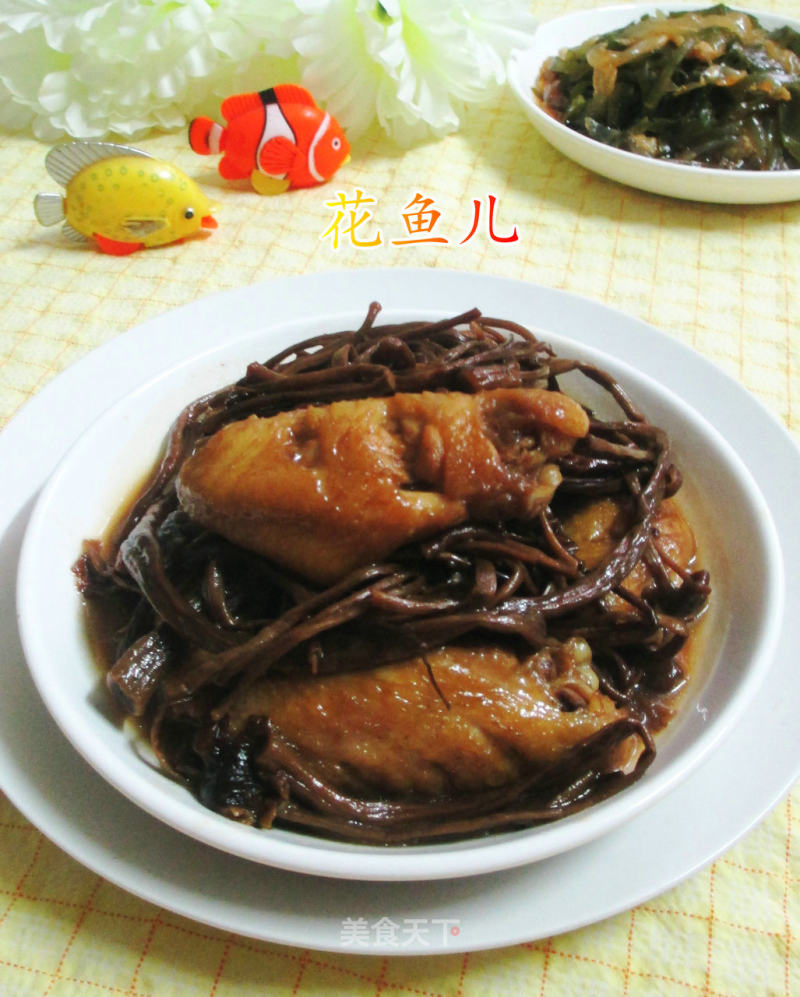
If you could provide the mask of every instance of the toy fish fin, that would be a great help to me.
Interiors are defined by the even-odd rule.
[[[284,105],[293,104],[305,105],[312,107],[317,106],[310,92],[301,86],[294,84],[281,84],[272,88],[272,92],[279,103]]]
[[[97,242],[99,248],[105,253],[112,255],[121,256],[128,255],[140,249],[144,248],[145,244],[141,241],[131,242],[125,242],[111,239],[107,237],[94,233],[94,237]]]
[[[258,93],[252,92],[241,94],[233,95],[225,99],[220,106],[220,111],[225,120],[229,122],[235,118],[251,111],[262,107],[262,101]]]
[[[263,195],[277,195],[287,190],[290,185],[290,181],[284,177],[284,179],[268,176],[256,170],[251,173],[251,182],[255,191]]]
[[[62,233],[71,241],[75,243],[85,243],[89,241],[87,236],[81,233],[67,222],[62,225]]]
[[[269,140],[262,148],[259,157],[259,165],[264,172],[274,177],[281,177],[286,174],[292,165],[297,155],[297,146],[283,135]]]
[[[126,232],[133,236],[144,238],[164,228],[167,224],[166,219],[160,218],[127,218],[121,223]]]
[[[42,225],[49,226],[54,225],[64,220],[65,215],[62,195],[57,194],[43,193],[38,193],[34,199],[34,212],[37,219]]]
[[[64,186],[82,169],[93,163],[117,156],[136,156],[151,158],[148,154],[140,150],[112,143],[75,141],[56,145],[50,150],[45,159],[45,167],[52,178]]]

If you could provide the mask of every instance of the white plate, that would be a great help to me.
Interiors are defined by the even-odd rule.
[[[563,154],[588,169],[608,178],[645,191],[683,199],[717,203],[756,204],[788,201],[800,198],[800,169],[788,171],[734,171],[711,169],[652,159],[608,146],[578,133],[557,121],[541,109],[532,91],[543,62],[565,48],[571,48],[594,36],[635,21],[646,14],[704,8],[702,3],[618,5],[572,13],[544,23],[537,29],[531,48],[512,53],[508,69],[509,83],[528,117],[544,138]],[[751,11],[767,30],[787,24],[800,32],[800,21],[780,15]]]
[[[369,302],[355,300],[348,314],[339,313],[333,326],[326,310],[310,307],[302,323],[281,324],[259,318],[255,330],[246,323],[218,347],[165,370],[118,402],[89,428],[49,480],[32,514],[20,559],[17,606],[23,645],[35,682],[46,705],[73,745],[110,783],[150,813],[199,840],[235,855],[298,872],[362,880],[429,880],[494,872],[544,858],[583,844],[622,825],[685,778],[733,727],[764,677],[778,634],[782,611],[783,577],[780,549],[768,509],[747,469],[716,429],[686,406],[683,400],[621,361],[552,332],[537,330],[564,357],[576,356],[612,373],[647,416],[667,432],[686,483],[681,495],[700,539],[703,565],[710,571],[715,595],[702,630],[702,660],[681,704],[681,713],[660,738],[656,761],[638,783],[576,815],[546,825],[460,841],[391,848],[333,841],[277,827],[269,832],[231,822],[207,809],[183,786],[163,775],[143,748],[142,739],[111,710],[85,635],[81,599],[71,570],[85,538],[101,535],[118,507],[146,477],[158,458],[168,428],[186,404],[239,379],[253,359],[262,359],[319,333],[361,326]],[[573,375],[570,390],[605,417],[619,418],[619,410],[583,378]],[[448,318],[449,312],[408,306],[383,310],[384,322]],[[748,572],[732,575],[728,565],[747,558]],[[715,501],[724,512],[708,514]],[[510,317],[524,321],[523,310]]]
[[[381,884],[324,880],[254,865],[206,847],[152,819],[106,784],[71,749],[47,714],[24,665],[9,586],[0,593],[0,635],[4,650],[0,699],[0,781],[12,801],[34,824],[81,863],[133,893],[203,923],[266,940],[340,951],[352,948],[344,919],[363,919],[370,927],[386,916],[398,925],[400,948],[372,929],[362,953],[417,954],[483,949],[542,937],[596,921],[657,895],[720,854],[779,802],[800,770],[800,734],[794,710],[800,679],[791,654],[776,654],[765,685],[734,732],[689,779],[623,828],[575,851],[510,872],[424,884]],[[790,564],[800,560],[800,534],[791,497],[800,489],[800,453],[786,432],[744,389],[699,355],[644,324],[587,300],[530,284],[465,273],[396,270],[337,272],[273,282],[205,299],[154,320],[115,339],[62,374],[30,402],[0,436],[5,488],[0,493],[0,562],[8,578],[16,567],[21,539],[36,494],[68,447],[106,407],[164,368],[219,344],[234,314],[239,328],[262,323],[266,314],[275,325],[299,320],[313,300],[332,317],[352,311],[353,301],[382,300],[388,309],[409,306],[456,312],[474,300],[488,313],[518,316],[624,359],[663,381],[723,432],[761,484]],[[792,649],[800,639],[800,577],[789,572],[780,646]],[[413,919],[428,933],[419,939],[401,932]]]

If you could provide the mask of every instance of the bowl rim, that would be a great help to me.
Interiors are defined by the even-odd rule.
[[[720,204],[777,203],[800,199],[800,169],[779,171],[729,170],[654,159],[604,144],[569,128],[544,111],[531,91],[544,59],[555,54],[566,45],[572,46],[607,30],[633,22],[648,13],[701,10],[703,5],[685,1],[671,2],[662,3],[615,4],[566,13],[542,22],[537,26],[530,47],[514,50],[508,58],[507,73],[509,86],[531,121],[543,137],[560,152],[586,168],[607,178],[648,192],[682,199]],[[769,28],[787,24],[800,32],[800,19],[735,4],[730,8],[751,14]],[[587,20],[603,23],[596,31],[582,27]],[[559,42],[558,38],[567,33],[572,40]]]
[[[731,728],[760,683],[777,639],[783,610],[782,557],[772,517],[756,483],[734,450],[707,420],[648,375],[606,352],[556,333],[543,332],[562,353],[566,343],[581,357],[595,358],[623,375],[644,382],[673,409],[701,427],[733,468],[753,508],[768,571],[767,613],[747,672],[730,701],[681,760],[583,812],[548,825],[453,843],[388,848],[310,839],[296,832],[243,828],[199,806],[186,789],[187,799],[177,804],[164,791],[151,798],[152,785],[143,781],[141,771],[119,766],[103,744],[97,744],[73,704],[56,698],[48,684],[52,648],[45,641],[47,631],[31,616],[41,589],[35,566],[47,534],[48,518],[63,481],[84,451],[92,452],[96,441],[141,394],[157,391],[183,370],[243,347],[245,340],[275,336],[275,331],[255,330],[183,360],[142,383],[96,419],[69,450],[37,498],[23,542],[18,571],[18,610],[20,634],[32,677],[48,709],[73,746],[109,782],[140,807],[175,828],[214,847],[245,858],[299,872],[359,880],[396,881],[476,875],[531,862],[574,848],[604,833],[652,803],[693,770]],[[347,872],[343,867],[345,856],[353,857]],[[435,315],[437,310],[424,307],[423,313]]]

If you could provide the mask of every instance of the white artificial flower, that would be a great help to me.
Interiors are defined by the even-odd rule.
[[[219,101],[232,94],[300,79],[354,138],[375,119],[402,145],[430,135],[442,135],[458,128],[466,105],[490,98],[505,81],[505,63],[511,48],[529,45],[535,24],[523,0],[211,0],[0,0],[0,126],[11,129],[30,126],[38,137],[49,141],[66,135],[87,139],[115,134],[131,139],[154,129],[178,129],[199,112],[214,114]]]
[[[535,25],[525,0],[435,0],[296,0],[303,16],[293,43],[301,57],[302,81],[323,102],[352,137],[364,130],[376,115],[383,127],[402,145],[430,135],[442,135],[458,129],[465,105],[490,98],[505,81],[505,64],[511,49],[530,45]]]
[[[301,59],[302,82],[317,99],[325,102],[328,109],[351,136],[363,132],[375,116],[375,104],[382,77],[379,65],[368,56],[364,14],[359,10],[357,0],[297,0],[302,16],[293,43]],[[371,10],[366,16],[374,16]]]
[[[11,129],[30,124],[36,136],[49,141],[64,135],[85,139],[113,133],[130,138],[151,130],[181,128],[195,111],[239,88],[261,88],[265,74],[288,73],[281,60],[291,56],[292,20],[298,11],[289,0],[174,0],[0,0],[0,123]]]

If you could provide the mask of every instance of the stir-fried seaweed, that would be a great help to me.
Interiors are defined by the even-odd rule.
[[[664,704],[686,679],[677,657],[709,594],[708,574],[679,568],[654,543],[654,518],[664,497],[675,493],[682,483],[664,432],[649,423],[611,375],[586,362],[563,358],[517,323],[482,316],[476,309],[443,321],[376,326],[379,305],[373,303],[360,329],[318,336],[288,348],[264,363],[252,363],[240,381],[192,403],[176,418],[162,460],[108,541],[88,541],[74,569],[88,603],[122,620],[106,682],[124,711],[139,718],[165,768],[187,782],[205,805],[236,820],[263,826],[277,823],[343,839],[390,843],[467,835],[552,820],[595,802],[639,777],[655,755],[652,732],[664,723]],[[620,417],[609,422],[590,412],[590,431],[559,464],[563,480],[550,507],[529,522],[470,522],[397,550],[389,562],[364,565],[327,589],[316,587],[191,522],[177,503],[175,482],[183,462],[219,427],[256,413],[265,417],[304,405],[425,390],[478,391],[497,387],[533,386],[556,390],[570,371],[587,378],[614,402]],[[589,640],[602,691],[628,714],[572,750],[559,764],[535,771],[507,786],[425,802],[351,798],[321,780],[268,717],[253,717],[243,730],[231,732],[223,704],[270,671],[288,675],[326,674],[364,669],[411,656],[422,656],[453,642],[487,634],[529,655],[578,636]],[[628,511],[628,527],[609,555],[591,571],[584,567],[561,519],[584,499],[613,494]],[[653,582],[636,598],[620,584],[641,559],[647,564]],[[633,733],[644,746],[633,772],[622,772],[614,758]],[[612,592],[626,604],[624,615],[604,598]]]
[[[567,126],[602,143],[645,156],[719,168],[758,170],[800,169],[800,33],[786,25],[768,33],[754,17],[721,4],[701,11],[651,16],[584,42],[578,47],[563,51],[545,63],[534,91],[547,111]]]

